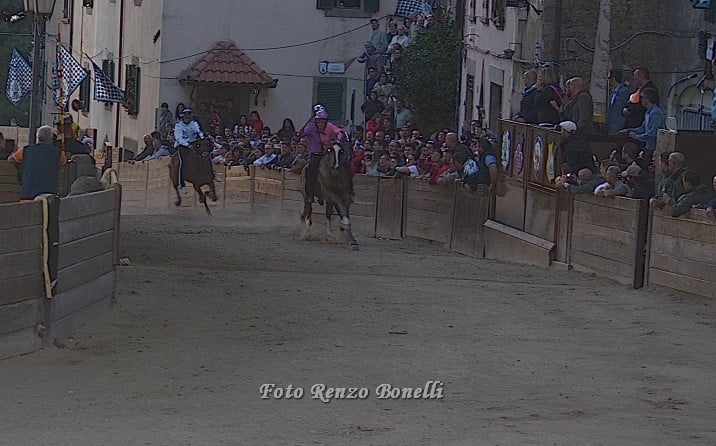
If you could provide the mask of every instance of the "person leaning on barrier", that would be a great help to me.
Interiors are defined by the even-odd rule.
[[[665,175],[660,184],[659,189],[663,193],[659,196],[655,197],[655,203],[657,208],[661,208],[672,199],[676,200],[685,192],[683,182],[683,176],[687,169],[685,165],[686,162],[684,154],[680,152],[673,152],[668,156],[669,175]]]
[[[22,174],[21,189],[21,201],[31,201],[40,194],[58,194],[59,172],[60,165],[64,165],[67,161],[65,154],[59,148],[52,145],[53,137],[53,129],[49,126],[42,126],[37,131],[37,144],[24,147],[14,152],[8,159],[21,165]]]
[[[712,187],[714,190],[714,198],[709,202],[705,205],[706,213],[706,215],[711,217],[712,218],[716,218],[716,177],[715,175],[712,179]]]
[[[600,172],[594,173],[589,168],[584,168],[579,170],[576,176],[572,173],[568,173],[556,179],[555,186],[559,188],[563,187],[570,193],[575,194],[588,194],[593,193],[597,186],[604,183],[606,181]]]
[[[595,196],[607,197],[626,196],[628,193],[628,186],[622,181],[619,178],[621,171],[618,166],[610,166],[606,171],[605,179],[606,179],[605,183],[598,185],[594,192]]]
[[[683,185],[686,192],[677,199],[671,199],[669,203],[672,205],[671,214],[674,217],[678,217],[688,212],[691,208],[705,205],[714,199],[714,193],[711,188],[701,183],[700,175],[695,170],[687,170],[683,176]]]
[[[562,142],[559,149],[563,151],[565,157],[565,161],[568,167],[569,172],[574,173],[584,168],[594,169],[594,162],[592,157],[592,153],[588,146],[587,139],[587,133],[578,131],[578,125],[572,121],[564,121],[559,124],[562,132]]]

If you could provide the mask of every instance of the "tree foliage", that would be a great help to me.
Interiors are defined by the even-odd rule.
[[[431,132],[445,127],[450,128],[455,125],[457,109],[457,93],[461,52],[459,31],[455,26],[444,24],[436,24],[413,39],[408,47],[403,51],[402,60],[395,73],[395,83],[399,91],[407,100],[415,116],[416,125],[425,132]]]

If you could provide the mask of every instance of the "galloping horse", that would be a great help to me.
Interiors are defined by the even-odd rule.
[[[331,216],[334,209],[341,219],[340,230],[344,232],[351,250],[358,250],[358,244],[352,234],[349,216],[349,208],[352,201],[352,176],[349,165],[351,156],[350,149],[345,148],[336,142],[327,151],[320,161],[317,185],[317,194],[325,200],[325,214],[328,233],[331,234]],[[304,207],[301,218],[308,228],[312,223],[312,205],[303,189]],[[305,181],[305,171],[302,176]]]
[[[205,207],[207,214],[212,215],[206,200],[207,195],[213,201],[217,201],[214,180],[210,158],[212,148],[212,144],[208,139],[193,141],[189,147],[180,146],[170,161],[170,177],[177,196],[176,206],[180,206],[182,201],[178,188],[179,184],[178,178],[180,165],[179,152],[181,152],[182,158],[181,170],[183,179],[192,183],[194,189],[197,193],[200,201]],[[205,185],[209,185],[210,189],[209,193],[204,193],[200,188]]]

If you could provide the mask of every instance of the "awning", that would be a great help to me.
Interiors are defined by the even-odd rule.
[[[278,79],[273,79],[267,72],[260,67],[232,42],[218,42],[212,49],[199,60],[182,73],[181,80],[185,82],[220,86],[225,85],[240,85],[272,88],[276,87]]]

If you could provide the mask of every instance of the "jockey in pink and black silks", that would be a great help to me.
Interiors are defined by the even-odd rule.
[[[328,121],[328,115],[324,108],[318,108],[315,114],[314,119],[308,122],[299,132],[299,136],[304,136],[308,139],[310,159],[306,172],[306,192],[309,202],[313,202],[316,191],[316,184],[320,161],[327,149],[337,142],[341,144],[348,140],[347,134],[342,128]]]

